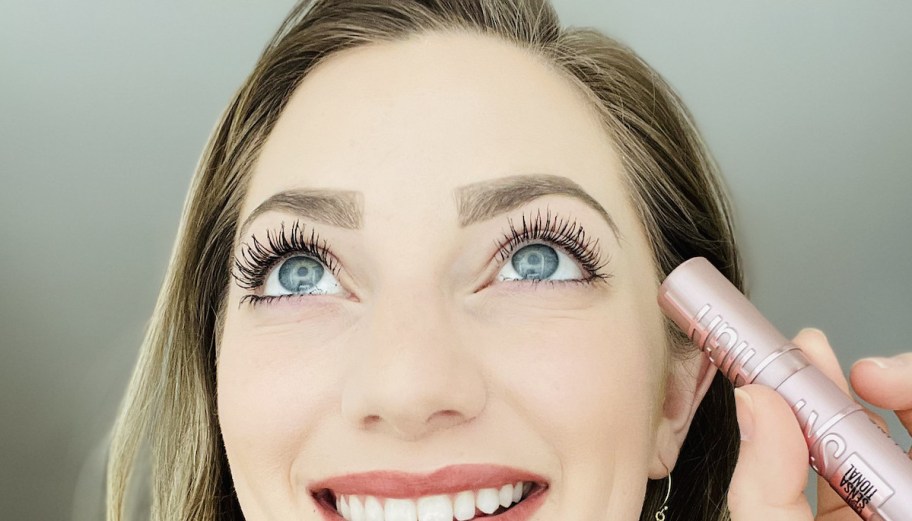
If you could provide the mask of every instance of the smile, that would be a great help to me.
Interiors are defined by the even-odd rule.
[[[503,467],[484,465],[459,465],[445,468],[428,475],[421,475],[382,471],[344,476],[327,480],[311,487],[311,493],[326,521],[465,521],[482,518],[498,521],[525,521],[541,505],[548,490],[548,483],[540,476]],[[520,475],[526,479],[513,479]]]

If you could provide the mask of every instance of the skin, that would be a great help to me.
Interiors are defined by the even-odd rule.
[[[310,482],[346,473],[385,469],[424,472],[459,463],[492,463],[524,468],[548,478],[550,495],[534,519],[638,519],[648,478],[663,478],[673,466],[696,409],[716,371],[703,357],[672,362],[670,374],[661,373],[666,351],[648,241],[624,191],[619,156],[581,95],[564,79],[532,55],[497,40],[469,34],[436,35],[357,48],[333,56],[308,75],[293,96],[261,152],[245,196],[240,222],[273,193],[291,189],[359,190],[364,213],[360,229],[321,224],[281,211],[262,212],[236,241],[242,245],[296,221],[325,240],[339,267],[338,290],[325,295],[302,295],[253,307],[240,301],[245,295],[265,292],[231,285],[217,371],[219,420],[237,494],[247,519],[320,519],[306,487]],[[738,399],[739,418],[753,423],[758,434],[744,443],[729,497],[734,521],[812,518],[802,493],[807,475],[807,454],[798,424],[783,400],[767,389],[744,386],[753,408]],[[606,285],[498,280],[505,264],[493,246],[514,221],[544,211],[578,222],[601,246]],[[542,172],[571,179],[608,212],[619,230],[617,237],[599,213],[573,197],[547,195],[491,219],[460,227],[453,192],[467,184]],[[898,412],[907,429],[912,425],[912,364],[881,370],[869,362],[855,365],[851,378],[860,397]],[[829,376],[848,389],[831,348],[820,331],[806,330],[794,340]],[[821,485],[818,510],[827,521],[856,519],[826,484]]]
[[[354,230],[302,221],[308,236],[312,226],[339,260],[341,294],[299,296],[254,308],[239,302],[249,291],[232,284],[218,369],[218,412],[232,475],[246,519],[319,519],[306,486],[312,481],[346,473],[384,469],[424,472],[459,463],[490,463],[520,467],[546,476],[551,492],[534,519],[635,519],[641,508],[648,478],[663,478],[674,463],[695,410],[713,375],[701,358],[675,365],[663,397],[665,344],[648,241],[624,191],[618,154],[584,99],[571,84],[528,53],[500,41],[470,34],[435,34],[400,43],[360,47],[332,57],[308,75],[293,96],[262,151],[244,200],[240,223],[271,194],[296,187],[361,191],[364,225]],[[503,238],[509,220],[544,211],[577,221],[600,245],[610,282],[601,285],[497,280],[503,264],[492,245]],[[618,239],[599,213],[573,197],[547,195],[492,219],[460,228],[453,196],[456,187],[503,177],[542,173],[569,178],[587,192],[611,215],[621,235]],[[255,218],[241,244],[294,221],[296,216],[272,210]]]

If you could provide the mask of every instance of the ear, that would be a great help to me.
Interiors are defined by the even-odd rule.
[[[696,411],[708,390],[716,373],[717,369],[702,352],[696,352],[696,355],[683,360],[674,360],[666,381],[666,389],[662,413],[657,423],[654,454],[649,469],[649,478],[654,479],[664,478],[673,468]]]

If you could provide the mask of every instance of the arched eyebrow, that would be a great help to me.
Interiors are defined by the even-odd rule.
[[[593,197],[572,180],[562,176],[543,174],[509,176],[479,182],[459,187],[455,191],[455,196],[460,227],[468,226],[474,223],[484,221],[519,207],[535,199],[548,195],[560,195],[574,198],[582,202],[597,212],[607,223],[616,237],[620,239],[621,233],[611,216]]]
[[[241,228],[241,237],[245,234],[252,221],[260,215],[269,211],[281,211],[302,217],[317,222],[347,229],[361,229],[363,214],[362,193],[357,191],[309,189],[293,189],[276,193],[257,206],[245,220]]]
[[[540,174],[510,176],[468,184],[454,190],[459,226],[464,227],[486,220],[519,207],[537,198],[548,195],[563,195],[579,200],[600,214],[619,240],[622,235],[609,213],[589,194],[573,181],[563,176]],[[276,193],[257,206],[245,220],[241,228],[242,237],[255,217],[269,211],[282,211],[314,221],[347,229],[361,229],[363,217],[363,194],[357,191],[318,189],[294,189]]]

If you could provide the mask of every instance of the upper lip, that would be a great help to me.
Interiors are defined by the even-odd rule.
[[[484,464],[464,464],[444,467],[427,474],[420,474],[389,470],[384,470],[343,475],[330,478],[312,483],[309,488],[313,494],[328,489],[336,494],[353,495],[368,495],[387,498],[414,498],[422,496],[457,493],[461,491],[488,488],[496,488],[508,483],[514,484],[519,481],[530,482],[546,485],[547,481],[543,476],[524,470],[505,466]]]

